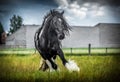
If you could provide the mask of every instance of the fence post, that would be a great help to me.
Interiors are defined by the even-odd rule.
[[[70,48],[71,56],[72,54],[72,48]]]
[[[108,49],[106,47],[106,55],[108,53]]]
[[[91,44],[89,42],[88,47],[88,54],[91,55]]]

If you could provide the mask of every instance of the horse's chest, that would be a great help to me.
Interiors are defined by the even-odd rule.
[[[59,47],[59,41],[57,40],[52,40],[54,39],[48,41],[48,47],[52,49],[57,49],[55,48]]]

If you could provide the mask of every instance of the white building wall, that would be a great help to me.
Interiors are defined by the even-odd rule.
[[[100,47],[120,47],[120,24],[106,24],[102,23],[104,24],[99,24],[98,27],[100,30],[100,37],[99,35],[100,41]]]
[[[66,36],[66,38],[67,39],[63,40],[62,45],[63,43],[63,47],[70,48],[71,46],[71,48],[88,47],[89,42],[93,47],[99,47],[99,36],[98,38],[99,34],[99,28],[91,27],[75,27],[75,25],[72,29],[71,33],[70,31],[70,36]]]
[[[40,25],[28,25],[24,28],[26,28],[26,47],[29,48],[34,48],[35,47],[34,44],[34,36],[37,29],[40,28]]]
[[[7,37],[6,42],[6,46],[11,47],[25,47],[26,45],[26,36],[25,38],[26,32],[26,28],[22,27],[22,28],[18,30],[14,33],[11,35]]]
[[[62,42],[62,47],[65,48],[73,48],[88,47],[89,42],[90,43],[92,47],[120,47],[120,24],[107,24],[101,23],[93,27],[74,26],[72,27],[72,31],[70,31],[70,35],[65,38]],[[13,34],[8,37],[7,36],[6,45],[8,46],[15,47],[13,46],[18,47],[34,48],[34,36],[37,29],[40,28],[40,25],[25,25]]]

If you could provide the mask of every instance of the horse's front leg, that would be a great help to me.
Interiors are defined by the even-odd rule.
[[[49,58],[45,60],[50,69],[50,73],[51,72],[55,70],[57,70],[57,65],[53,62],[52,58]]]
[[[57,53],[62,61],[63,65],[65,66],[65,65],[68,61],[65,59],[63,51],[60,49],[59,50],[58,48]]]
[[[57,70],[57,65],[55,63],[56,55],[53,56],[53,57],[45,59],[41,58],[40,62],[40,66],[39,70],[46,71],[49,67],[50,69],[50,71]]]
[[[54,61],[56,60],[53,58],[50,59],[45,59],[47,60],[42,59],[40,62],[40,66],[39,70],[44,71],[45,71],[49,68],[51,73],[52,71],[57,70],[57,66]]]
[[[70,71],[79,71],[79,68],[75,62],[70,60],[68,62],[65,58],[63,52],[61,49],[58,49],[58,52],[57,52],[59,56],[62,61],[64,66]]]

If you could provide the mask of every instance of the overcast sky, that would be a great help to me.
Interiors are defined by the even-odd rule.
[[[120,23],[120,1],[118,0],[0,0],[0,20],[4,26],[4,27],[7,32],[10,26],[9,25],[9,20],[13,15],[14,14],[19,15],[24,19],[23,23],[26,24],[37,24],[41,25],[43,20],[44,15],[46,15],[47,11],[48,13],[50,9],[58,9],[66,11],[64,15],[67,21],[70,25],[81,26],[93,26],[97,24],[98,23]]]

